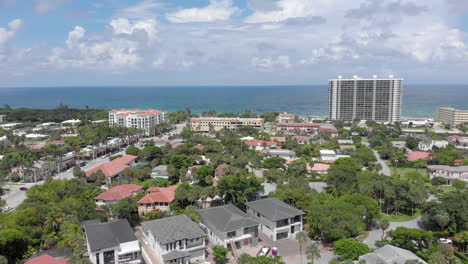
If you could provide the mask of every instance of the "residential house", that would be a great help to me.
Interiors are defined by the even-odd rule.
[[[281,137],[277,136],[279,137],[270,137],[270,141],[274,141],[280,143],[280,144],[284,144],[286,141],[286,137]]]
[[[155,167],[154,167],[151,172],[151,177],[154,178],[158,178],[169,179],[168,170],[168,165],[160,165]]]
[[[338,140],[338,144],[343,145],[351,145],[355,143],[351,140],[340,140],[342,139]]]
[[[92,264],[136,264],[142,263],[141,258],[141,253],[140,244],[127,220],[119,220],[115,221],[100,223],[95,223],[89,222],[84,225],[88,255]]]
[[[277,142],[271,141],[255,140],[251,140],[253,141],[245,141],[244,143],[251,149],[255,150],[262,151],[266,149],[272,148],[276,148],[278,144]]]
[[[159,260],[160,264],[169,264],[173,263],[182,264],[187,264],[199,262],[203,262],[205,259],[205,233],[200,227],[184,214],[149,221],[141,223],[141,229],[145,239],[145,243],[152,249]]]
[[[221,245],[225,247],[239,249],[258,245],[258,232],[259,222],[250,217],[238,208],[231,204],[198,210],[200,217],[201,226],[207,229],[207,234],[210,242],[214,245]]]
[[[200,144],[198,144],[194,146],[193,149],[200,150],[201,151],[205,149],[206,147]]]
[[[356,151],[356,147],[353,145],[340,145],[339,147],[340,153],[350,153]]]
[[[422,159],[428,159],[430,157],[430,153],[429,152],[415,151],[405,154],[405,156],[407,161],[416,161]]]
[[[430,165],[428,166],[427,167],[427,175],[429,178],[440,177],[444,178],[447,180],[447,184],[452,185],[454,179],[455,180],[462,180],[468,182],[468,166],[464,166],[454,167],[443,165]]]
[[[126,198],[135,196],[139,193],[143,193],[144,191],[143,186],[142,186],[135,184],[121,184],[123,185],[119,185],[111,187],[111,188],[95,197],[94,199],[97,205],[99,206],[115,204]]]
[[[445,140],[432,140],[428,141],[420,141],[418,144],[418,146],[419,150],[424,151],[431,151],[433,148],[434,147],[440,148],[444,148],[448,146],[449,142]]]
[[[386,245],[370,253],[360,256],[358,260],[353,263],[361,263],[363,260],[365,263],[394,264],[405,264],[412,260],[418,263],[423,264],[428,264],[415,254],[408,250],[393,246],[394,245]]]
[[[454,135],[448,137],[448,141],[452,144],[455,145],[456,148],[459,149],[465,150],[468,149],[468,137],[464,136]]]
[[[292,139],[298,141],[296,142],[300,145],[305,145],[310,143],[310,138],[307,136],[293,136]]]
[[[268,149],[263,151],[267,158],[275,157],[279,157],[287,160],[290,159],[296,159],[297,157],[294,151],[285,149]]]
[[[222,177],[226,175],[226,171],[228,167],[229,169],[229,165],[228,165],[224,163],[219,165],[218,165],[215,170],[215,179],[218,180],[222,178]]]
[[[47,250],[42,251],[32,256],[25,260],[24,264],[67,264],[69,259],[73,256],[73,254],[72,249],[67,247],[68,248],[55,248]]]
[[[348,155],[337,155],[335,151],[333,150],[320,150],[320,160],[323,162],[332,163],[338,159],[341,158],[351,157]]]
[[[170,211],[170,204],[174,201],[175,197],[175,192],[177,188],[177,185],[173,185],[168,187],[152,187],[148,188],[147,193],[144,197],[137,201],[138,207],[138,213],[142,216],[149,212],[158,210],[161,211]]]
[[[295,234],[303,230],[303,218],[304,212],[276,198],[269,198],[245,203],[247,214],[260,222],[260,231],[262,232],[274,241],[286,238],[293,238]]]
[[[191,181],[193,182],[195,174],[195,170],[203,166],[201,165],[193,165],[195,166],[191,166],[187,168],[187,172],[185,176],[185,177],[193,179]]]
[[[406,142],[404,141],[391,141],[392,146],[399,149],[405,149],[406,145]]]
[[[123,171],[127,168],[131,168],[137,164],[137,156],[131,155],[125,155],[104,164],[102,164],[90,170],[86,171],[86,177],[89,177],[95,172],[100,170],[105,174],[106,178],[105,182],[108,183],[115,182],[119,183],[125,180],[123,175]]]
[[[307,171],[311,173],[326,174],[327,174],[329,169],[330,169],[330,165],[328,164],[316,163],[315,162],[311,168],[309,162],[307,165]]]

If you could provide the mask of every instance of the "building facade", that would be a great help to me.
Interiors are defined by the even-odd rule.
[[[214,132],[219,131],[225,128],[232,131],[236,131],[239,127],[248,126],[258,129],[263,129],[264,125],[264,118],[232,118],[204,117],[200,118],[191,118],[190,122],[191,130],[199,132]]]
[[[186,264],[203,262],[205,259],[205,251],[206,247],[205,242],[205,234],[201,228],[189,218],[183,214],[145,222],[141,223],[141,229],[147,244],[154,252],[158,258],[160,264],[169,264],[173,263],[182,264]]]
[[[201,226],[207,230],[207,235],[210,242],[214,245],[221,245],[232,250],[251,247],[257,245],[259,240],[258,237],[258,232],[259,222],[253,219],[232,204],[226,204],[228,205],[218,206],[210,208],[198,210],[200,217]]]
[[[148,133],[150,132],[152,128],[167,121],[167,112],[153,109],[142,110],[138,109],[126,110],[128,109],[122,109],[118,110],[111,110],[108,112],[109,116],[109,126],[115,126],[141,129]]]
[[[260,231],[270,238],[274,241],[287,238],[294,238],[296,233],[303,231],[303,216],[304,212],[275,198],[269,198],[245,203],[247,215],[260,222]]]
[[[352,121],[356,119],[365,120],[372,120],[380,122],[392,123],[401,121],[402,105],[403,79],[390,76],[387,78],[378,78],[375,76],[371,79],[365,79],[355,76],[346,80],[340,77],[329,81],[329,118],[333,120]]]
[[[454,167],[443,165],[431,165],[427,166],[427,176],[432,179],[432,178],[437,177],[441,177],[447,180],[447,184],[452,185],[453,181],[456,180],[460,180],[468,182],[468,166],[464,166]]]
[[[96,223],[84,225],[89,259],[93,264],[138,264],[142,263],[141,258],[142,257],[141,253],[140,244],[127,220],[118,220],[116,221],[101,223]]]
[[[436,111],[436,121],[441,123],[448,124],[453,127],[454,126],[456,126],[460,124],[468,123],[468,110],[462,110],[456,109],[449,107],[438,107]]]
[[[284,113],[280,113],[276,118],[276,122],[279,123],[294,123],[296,119],[297,115],[296,114],[292,114],[285,112]]]

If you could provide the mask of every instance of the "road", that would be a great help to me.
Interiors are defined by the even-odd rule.
[[[30,188],[33,186],[42,184],[45,182],[43,180],[33,183],[5,183],[4,188],[9,190],[5,195],[1,196],[1,199],[6,201],[6,206],[9,206],[15,208],[23,202],[26,198],[26,192],[19,189],[22,187]],[[82,167],[82,170],[86,171],[105,163],[110,161],[108,157],[99,158],[89,161],[86,166]],[[168,140],[169,136],[179,134],[186,125],[186,123],[182,123],[180,124],[176,124],[176,129],[171,131],[160,137],[164,140]],[[74,177],[71,168],[70,170],[62,172],[58,174],[53,177],[55,179],[71,179]],[[113,155],[122,155],[126,153],[123,149],[122,151],[112,154]],[[147,138],[143,140],[150,140],[153,138]]]
[[[386,176],[391,176],[391,172],[389,167],[387,165],[380,157],[377,151],[375,150],[373,150],[374,155],[378,161],[376,162],[382,166],[382,170],[381,168],[380,173]]]
[[[404,222],[390,222],[389,228],[385,231],[385,233],[387,236],[389,231],[394,230],[398,227],[415,228],[420,228],[419,223],[419,222],[421,218],[420,216],[412,220]],[[374,230],[369,231],[368,236],[363,242],[366,244],[371,248],[378,248],[375,244],[375,242],[382,239],[382,230],[377,228],[372,229]]]

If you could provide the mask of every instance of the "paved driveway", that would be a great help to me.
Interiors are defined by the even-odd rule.
[[[412,220],[404,222],[390,222],[389,228],[385,231],[387,236],[389,231],[394,230],[398,227],[415,228],[420,228],[420,227],[419,223],[421,218],[420,216]],[[374,227],[370,232],[369,230],[368,236],[363,242],[372,248],[378,248],[376,247],[375,242],[382,239],[382,230],[376,227]]]
[[[373,150],[373,152],[377,160],[378,161],[376,162],[382,166],[382,170],[379,172],[386,176],[391,176],[391,172],[389,167],[387,165],[380,157],[377,151]]]

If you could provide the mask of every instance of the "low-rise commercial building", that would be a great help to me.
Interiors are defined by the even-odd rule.
[[[332,124],[322,123],[279,123],[276,125],[277,131],[282,132],[295,133],[299,133],[303,132],[306,133],[315,134],[321,131],[326,131],[330,132],[332,137],[334,137],[338,135],[338,131]]]
[[[84,227],[87,244],[87,249],[90,261],[94,264],[108,264],[112,263],[117,264],[137,264],[141,263],[141,253],[140,244],[127,220],[119,220],[115,221],[102,223],[93,223],[89,222],[82,227]]]
[[[148,133],[156,126],[163,123],[167,122],[167,112],[163,110],[147,109],[148,110],[132,109],[131,110],[123,109],[117,110],[113,109],[108,112],[109,116],[109,125],[123,127],[140,129]]]
[[[437,111],[436,116],[436,121],[439,122],[450,125],[451,127],[456,126],[460,124],[468,123],[468,110],[462,110],[449,107],[438,107],[436,111]]]
[[[225,128],[232,131],[235,131],[241,127],[247,126],[255,128],[261,130],[264,126],[264,118],[229,118],[207,117],[201,117],[199,118],[191,118],[190,122],[190,126],[193,131],[202,132],[214,132],[219,131]]]
[[[228,204],[226,205],[198,210],[202,227],[206,228],[208,237],[210,242],[215,245],[221,245],[225,247],[239,249],[254,246],[258,244],[258,232],[259,222],[253,219],[232,204]]]
[[[245,203],[247,214],[253,218],[260,222],[260,231],[275,241],[281,239],[294,237],[296,233],[303,231],[303,216],[304,212],[276,198],[268,198],[260,200]]]
[[[454,180],[460,180],[467,181],[468,183],[468,166],[464,166],[454,167],[443,165],[431,165],[427,166],[427,175],[429,178],[440,177],[444,178],[447,180],[447,184],[451,185],[452,184]]]
[[[151,248],[159,259],[159,263],[164,264],[169,264],[173,263],[182,264],[187,264],[201,262],[205,261],[205,233],[200,227],[184,214],[180,215],[144,222],[141,225],[141,229],[146,242]]]

